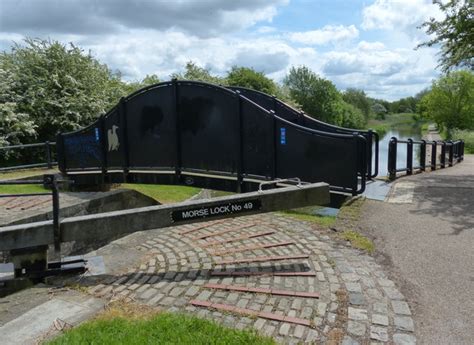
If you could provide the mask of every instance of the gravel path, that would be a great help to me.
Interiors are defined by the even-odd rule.
[[[392,190],[393,194],[388,203],[369,200],[365,202],[360,229],[374,238],[380,261],[386,264],[391,270],[391,276],[402,286],[402,290],[413,307],[417,339],[421,344],[474,344],[474,159],[474,155],[466,155],[464,162],[454,167],[433,172],[399,179]]]

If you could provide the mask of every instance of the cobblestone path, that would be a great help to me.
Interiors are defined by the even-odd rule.
[[[141,263],[125,272],[102,277],[99,281],[87,278],[82,282],[89,285],[89,292],[99,297],[110,299],[123,299],[158,307],[165,310],[188,312],[204,318],[212,319],[231,327],[252,328],[283,343],[318,343],[367,344],[378,343],[415,344],[414,327],[409,307],[404,297],[370,256],[337,242],[313,224],[272,213],[229,220],[187,225],[133,234],[116,241],[108,246],[132,247],[142,253]],[[106,256],[111,250],[107,246],[93,254]]]

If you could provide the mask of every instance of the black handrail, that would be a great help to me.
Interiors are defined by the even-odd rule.
[[[47,142],[27,144],[13,145],[0,147],[0,151],[18,150],[31,148],[44,147],[45,158],[45,162],[28,164],[15,165],[3,167],[0,167],[0,171],[8,171],[22,169],[42,167],[46,167],[49,169],[53,168],[54,165],[57,165],[57,162],[53,160],[52,146],[56,146],[56,142],[52,142],[46,141]]]
[[[412,175],[416,171],[425,171],[427,166],[426,164],[427,150],[429,147],[431,150],[431,156],[429,168],[432,172],[438,168],[446,168],[446,156],[448,153],[448,166],[452,166],[457,163],[461,162],[464,158],[464,140],[448,141],[437,141],[415,140],[410,138],[406,140],[400,140],[396,137],[392,137],[389,142],[388,153],[388,169],[389,179],[393,180],[397,177],[397,173],[404,172],[408,175]],[[398,144],[405,144],[407,148],[407,153],[406,166],[402,168],[397,167],[397,158]],[[420,145],[419,165],[415,166],[413,164],[413,149],[414,145]],[[441,148],[438,160],[438,145]]]
[[[51,188],[51,192],[45,192],[17,194],[0,194],[0,198],[11,197],[21,197],[44,196],[51,196],[53,216],[53,221],[54,241],[55,251],[59,252],[60,250],[61,237],[60,230],[60,213],[59,190],[59,184],[64,183],[72,183],[72,181],[60,179],[59,175],[49,174],[44,174],[42,180],[8,180],[0,181],[0,186],[5,185],[30,185],[43,184],[46,188]]]

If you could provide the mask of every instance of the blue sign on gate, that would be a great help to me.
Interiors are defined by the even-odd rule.
[[[282,145],[286,145],[286,128],[282,127],[280,129],[280,142]]]

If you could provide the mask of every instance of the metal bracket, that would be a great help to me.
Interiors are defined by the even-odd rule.
[[[259,185],[259,189],[258,192],[263,192],[263,191],[262,187],[265,185],[275,184],[287,182],[291,182],[296,183],[295,187],[302,188],[300,187],[304,184],[308,184],[301,181],[300,178],[296,177],[295,178],[277,179],[273,179],[275,180],[261,182]]]

